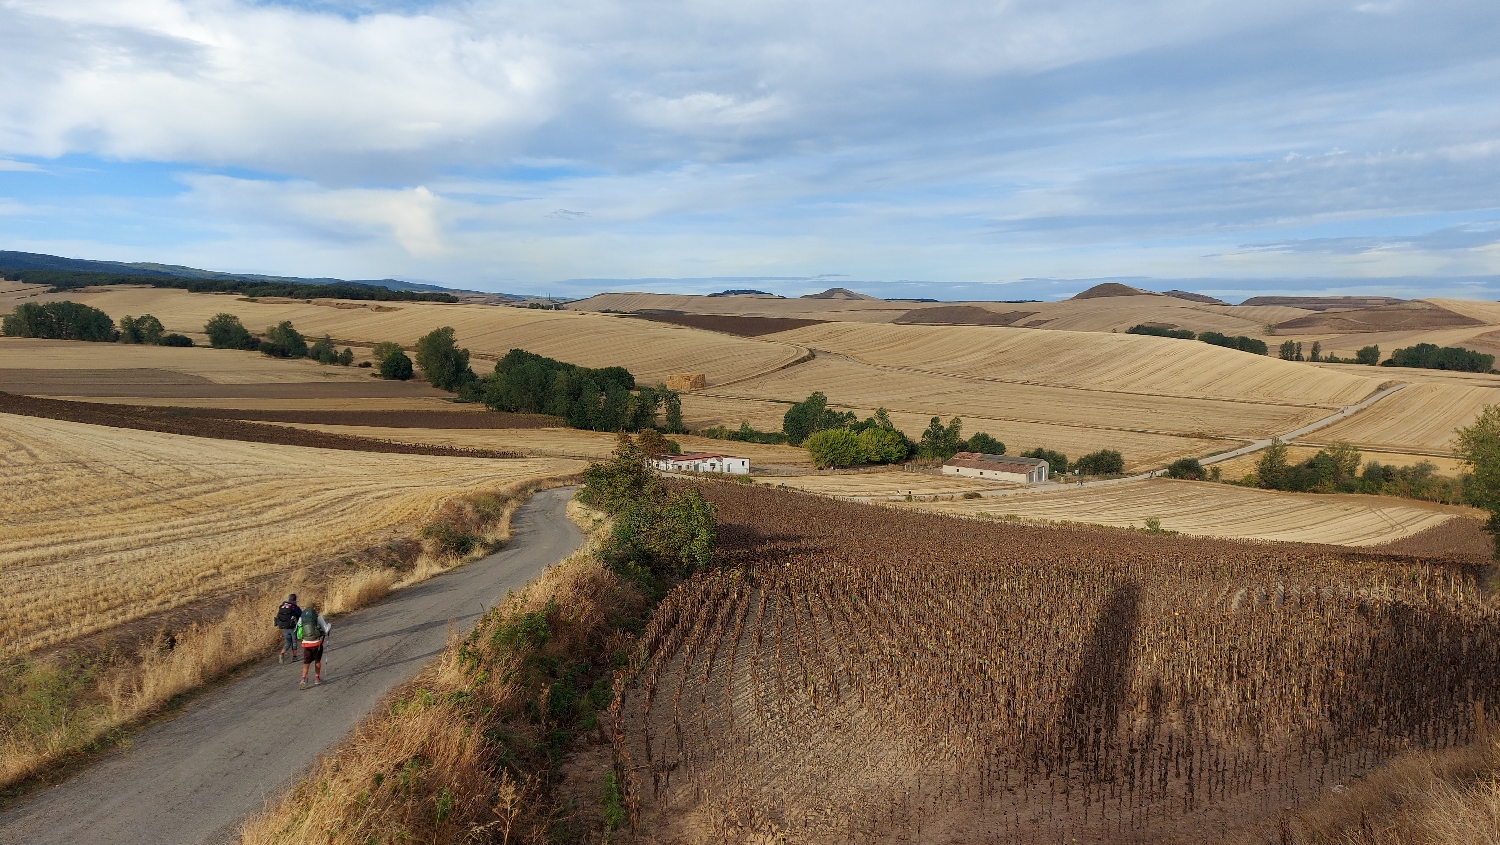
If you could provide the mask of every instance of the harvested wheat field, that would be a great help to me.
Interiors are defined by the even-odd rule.
[[[1352,546],[1372,546],[1404,538],[1457,517],[1474,517],[1478,512],[1468,508],[1370,495],[1299,494],[1244,488],[1226,484],[1153,479],[1129,482],[1087,484],[1054,491],[1006,495],[978,499],[912,503],[901,506],[962,515],[978,515],[1141,528],[1147,519],[1160,519],[1161,528],[1195,536],[1322,543]]]
[[[1289,431],[1329,415],[1330,407],[1166,396],[1006,382],[868,364],[821,353],[810,362],[719,388],[709,388],[706,393],[714,397],[800,401],[817,389],[826,393],[831,404],[856,408],[881,407],[922,417],[955,416],[1165,434],[1199,433],[1210,436],[1251,439]]]
[[[152,313],[171,331],[200,333],[207,320],[218,312],[235,313],[252,332],[288,319],[309,338],[330,333],[337,343],[393,341],[410,348],[421,336],[440,326],[453,326],[459,343],[479,359],[493,361],[515,347],[589,367],[624,366],[645,384],[660,381],[670,374],[690,371],[706,373],[710,385],[747,376],[790,363],[804,354],[800,348],[780,342],[737,338],[719,333],[606,315],[461,304],[399,302],[378,304],[335,300],[248,301],[233,296],[198,294],[162,289],[107,289],[70,292],[69,298],[104,310],[113,317]],[[476,360],[476,373],[485,370]]]
[[[93,343],[77,341],[0,337],[0,371],[33,371],[39,378],[60,378],[76,372],[95,373],[108,377],[111,371],[139,372],[186,376],[193,380],[222,385],[316,382],[372,382],[369,369],[324,365],[310,359],[279,359],[256,352],[199,347],[181,348],[137,344]]]
[[[291,427],[371,439],[467,449],[494,449],[520,452],[531,455],[603,460],[609,457],[618,442],[618,435],[568,428],[513,428],[492,430],[437,428],[430,429],[287,423]],[[786,446],[735,442],[688,435],[670,435],[687,452],[719,452],[749,458],[754,470],[766,466],[791,467],[811,467],[811,462],[805,449]]]
[[[1444,456],[1449,454],[1455,430],[1472,423],[1486,405],[1500,404],[1500,386],[1485,386],[1459,383],[1437,384],[1416,383],[1399,391],[1364,411],[1310,434],[1307,438],[1319,442],[1347,441],[1357,445],[1397,452],[1428,453]]]
[[[575,474],[581,462],[555,459],[483,459],[374,454],[206,439],[17,416],[0,415],[0,508],[8,517],[0,526],[0,573],[8,584],[0,601],[0,644],[6,652],[25,651],[104,629],[224,591],[257,576],[321,561],[409,531],[443,500],[465,494],[499,491],[537,479]]]
[[[1147,394],[1154,397],[1186,397],[1326,408],[1354,404],[1372,394],[1387,376],[1369,377],[1311,367],[1202,343],[1122,334],[1026,330],[997,327],[949,327],[825,324],[767,336],[773,339],[848,356],[862,362],[887,367],[997,381]]]
[[[1366,774],[1403,751],[1461,746],[1481,735],[1477,709],[1500,706],[1500,613],[1484,598],[1473,570],[1456,563],[1397,558],[1328,547],[1152,536],[1110,529],[984,524],[722,483],[702,488],[719,509],[718,570],[696,577],[666,597],[644,629],[615,708],[615,769],[636,836],[620,832],[616,841],[1043,843],[1205,843],[1242,835],[1273,842],[1282,815]]]

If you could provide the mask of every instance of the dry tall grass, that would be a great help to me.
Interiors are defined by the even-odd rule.
[[[1500,841],[1500,742],[1492,732],[1487,738],[1468,746],[1440,752],[1414,752],[1384,765],[1368,777],[1347,786],[1339,785],[1319,802],[1283,820],[1273,837],[1286,845],[1497,845]]]
[[[239,589],[258,578],[350,552],[387,538],[405,537],[443,501],[576,472],[582,462],[559,459],[495,460],[361,453],[205,439],[0,414],[0,564],[7,588],[0,595],[0,653],[24,653]]]
[[[443,655],[396,695],[388,709],[362,722],[344,745],[326,756],[303,782],[243,828],[241,845],[330,845],[404,841],[432,843],[545,841],[551,810],[544,796],[556,756],[567,743],[566,720],[558,711],[557,685],[538,665],[567,665],[609,653],[611,619],[631,604],[630,593],[598,560],[591,543],[568,560],[551,568],[523,591],[492,609],[466,638],[452,637]],[[570,507],[570,515],[590,528],[595,524]]]

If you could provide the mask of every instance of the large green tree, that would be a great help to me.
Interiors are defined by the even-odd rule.
[[[1256,472],[1261,488],[1278,489],[1284,485],[1289,466],[1287,447],[1279,438],[1273,438],[1270,444],[1265,448],[1256,464]]]
[[[1500,558],[1500,405],[1487,405],[1471,425],[1457,430],[1453,454],[1462,461],[1471,475],[1466,488],[1466,497],[1471,504],[1488,512],[1490,516],[1486,528],[1494,538],[1496,558]]]
[[[443,327],[434,330],[418,340],[415,349],[415,360],[429,383],[439,389],[455,392],[476,381],[475,375],[469,366],[469,350],[457,347],[455,331],[452,327]]]
[[[856,422],[857,417],[851,412],[838,412],[828,408],[826,395],[821,392],[814,392],[806,399],[792,406],[785,414],[783,420],[783,431],[790,445],[799,446],[814,432],[847,427]]]
[[[104,312],[96,308],[69,301],[43,303],[23,303],[17,306],[13,313],[5,316],[0,323],[0,332],[8,336],[18,337],[107,342],[116,340],[119,336],[113,320]]]

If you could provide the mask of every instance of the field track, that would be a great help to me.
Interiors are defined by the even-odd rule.
[[[505,550],[400,592],[384,603],[335,621],[325,666],[325,684],[302,693],[295,688],[300,666],[280,666],[270,657],[240,681],[202,696],[174,720],[150,727],[135,738],[128,752],[114,755],[82,774],[18,803],[0,815],[0,842],[42,845],[107,842],[116,845],[199,845],[233,842],[240,822],[273,799],[390,692],[443,649],[450,630],[466,631],[484,610],[575,550],[583,537],[563,513],[571,488],[541,491],[515,514],[512,541]]]

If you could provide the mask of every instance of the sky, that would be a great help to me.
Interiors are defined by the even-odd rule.
[[[1500,299],[1500,18],[1493,0],[992,0],[988,2],[567,0],[501,2],[154,0],[0,0],[0,249],[282,275],[404,279],[481,290],[582,297],[599,290],[713,291],[749,287],[793,296],[839,285],[879,295],[963,299],[1057,299],[1103,279],[1238,298],[1261,293],[1354,293]]]

